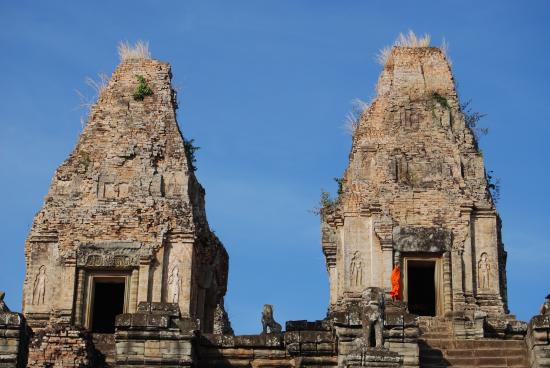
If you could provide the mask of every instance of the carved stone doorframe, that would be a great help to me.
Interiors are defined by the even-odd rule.
[[[435,316],[442,316],[444,313],[444,291],[442,259],[441,257],[414,255],[416,256],[403,256],[403,274],[402,278],[403,290],[403,300],[408,303],[408,288],[409,262],[434,262],[434,275],[435,297]]]
[[[84,293],[83,303],[80,307],[84,312],[84,318],[83,325],[86,329],[91,330],[93,319],[93,306],[95,295],[95,286],[98,281],[103,282],[124,283],[124,303],[123,312],[126,313],[130,310],[130,300],[133,290],[131,290],[134,283],[132,281],[132,272],[130,271],[111,272],[107,271],[103,272],[99,271],[95,271],[86,273],[86,289]]]

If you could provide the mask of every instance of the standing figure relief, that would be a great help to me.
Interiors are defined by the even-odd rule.
[[[45,296],[47,279],[46,272],[46,268],[43,264],[39,269],[38,273],[35,279],[33,287],[33,291],[32,304],[35,305],[43,305],[45,301]]]
[[[171,270],[169,274],[168,281],[168,295],[167,302],[172,303],[179,303],[180,286],[180,282],[179,269],[178,265],[175,265]]]
[[[486,252],[482,253],[480,257],[480,261],[478,263],[478,285],[480,289],[489,289],[490,287],[490,273],[491,267],[488,261],[488,256]]]
[[[355,251],[350,264],[350,287],[358,287],[363,286],[363,263],[360,252]]]

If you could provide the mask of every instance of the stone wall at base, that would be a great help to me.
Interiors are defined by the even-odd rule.
[[[142,366],[153,367],[173,367],[192,366],[194,360],[193,347],[192,343],[198,328],[195,322],[187,318],[181,318],[177,303],[143,303],[139,304],[137,313],[131,314],[124,314],[117,316],[116,322],[117,330],[115,334],[116,350],[116,367],[138,367]]]
[[[205,335],[201,336],[197,345],[198,367],[258,367],[262,366],[279,367],[292,367],[291,358],[284,346],[284,336],[281,334],[267,334],[263,335],[246,335],[240,336],[218,335]]]
[[[28,363],[27,368],[43,368],[47,367],[78,368],[94,367],[94,351],[91,336],[87,331],[72,326],[68,327],[52,327],[50,326],[35,333],[30,340],[28,356]]]
[[[116,336],[116,367],[122,367],[151,366],[174,367],[191,366],[193,362],[191,337],[187,335],[182,334],[178,328],[159,331],[130,331],[118,332]]]
[[[327,321],[289,321],[286,325],[286,332],[255,335],[247,335],[239,336],[204,334],[200,336],[197,346],[198,367],[308,367],[312,366],[319,367],[335,367],[337,363],[336,341],[334,333]]]
[[[22,368],[26,366],[26,354],[28,337],[26,325],[24,318],[19,313],[7,312],[0,312],[0,368],[4,368],[13,367]]]
[[[550,367],[550,315],[537,315],[531,319],[528,326],[528,330],[526,340],[529,352],[530,368],[545,368]]]
[[[473,339],[456,335],[456,318],[436,319],[408,314],[404,303],[388,300],[385,304],[382,346],[372,346],[366,340],[361,306],[352,301],[345,309],[331,312],[328,318],[320,321],[287,321],[285,332],[238,336],[230,334],[202,334],[196,321],[180,315],[177,304],[144,302],[138,305],[137,312],[117,316],[115,334],[91,334],[74,326],[52,327],[52,323],[46,328],[28,332],[24,319],[17,313],[0,313],[0,358],[0,367],[61,368],[92,368],[121,367],[125,368],[178,367],[268,367],[272,368],[309,367],[423,367],[427,364],[454,366],[492,367],[496,365],[508,367],[550,367],[550,319],[546,316],[536,316],[530,321],[527,339],[523,340],[517,335],[509,335],[499,338],[480,337]],[[103,349],[98,345],[107,336],[114,349]],[[28,345],[28,366],[24,361]],[[25,336],[33,336],[29,341]]]
[[[344,304],[334,307],[330,316],[334,325],[334,332],[337,337],[337,353],[339,366],[358,366],[363,363],[369,366],[386,366],[419,367],[419,352],[418,339],[420,332],[416,315],[409,314],[405,304],[399,301],[386,300],[384,304],[382,337],[380,346],[378,340],[374,349],[375,344],[367,342],[371,337],[365,337],[364,322],[365,312],[369,318],[371,313],[361,300],[348,299]]]

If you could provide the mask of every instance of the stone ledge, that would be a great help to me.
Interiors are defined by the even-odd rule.
[[[332,323],[327,320],[317,320],[312,322],[305,320],[298,320],[294,321],[287,321],[285,325],[286,325],[286,332],[295,331],[331,331],[332,327]]]
[[[22,316],[18,313],[12,312],[0,312],[0,328],[3,329],[19,329],[24,320]]]
[[[226,335],[202,334],[199,340],[199,345],[225,347],[284,347],[284,339],[283,334],[271,334],[249,335],[238,335],[240,336]]]

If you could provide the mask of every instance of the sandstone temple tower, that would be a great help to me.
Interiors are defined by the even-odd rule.
[[[213,331],[214,315],[223,311],[223,299],[227,285],[228,256],[222,244],[210,230],[205,216],[204,191],[196,178],[184,140],[176,121],[176,96],[171,84],[171,70],[168,64],[149,59],[126,60],[119,65],[95,106],[73,152],[56,172],[43,207],[35,217],[25,248],[27,270],[24,288],[23,311],[31,327],[42,327],[54,320],[59,323],[80,326],[95,332],[114,332],[115,316],[122,313],[134,313],[139,302],[156,302],[177,303],[182,316],[200,319],[202,331]],[[145,93],[140,96],[137,88],[143,88]]]
[[[442,316],[453,311],[479,309],[491,316],[501,316],[507,314],[506,276],[505,272],[506,256],[501,239],[499,217],[489,190],[482,156],[472,130],[467,125],[461,109],[450,67],[443,52],[435,47],[394,47],[387,59],[377,85],[377,95],[371,105],[361,116],[354,134],[348,166],[343,177],[342,192],[336,204],[322,211],[322,243],[330,280],[330,304],[334,306],[369,286],[391,289],[390,275],[394,265],[401,265],[403,299],[407,302],[411,313],[429,316]]]

